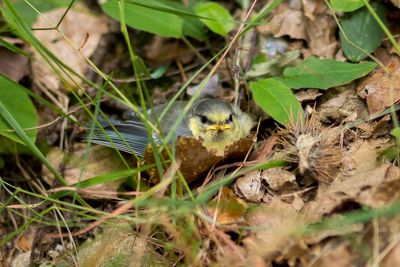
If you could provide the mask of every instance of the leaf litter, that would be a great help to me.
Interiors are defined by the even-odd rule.
[[[131,266],[129,262],[154,263],[169,266],[179,263],[210,266],[217,262],[221,266],[399,266],[399,216],[376,218],[308,232],[310,226],[323,225],[327,219],[344,219],[351,212],[367,209],[381,209],[396,204],[400,196],[400,172],[398,166],[379,158],[380,153],[395,142],[389,133],[393,126],[390,116],[382,113],[399,101],[397,76],[399,62],[397,55],[390,53],[385,46],[376,51],[377,58],[383,58],[388,72],[379,67],[375,71],[351,78],[344,85],[341,76],[334,87],[327,85],[317,90],[308,85],[293,87],[305,89],[295,93],[310,116],[303,121],[278,126],[264,115],[258,134],[259,140],[248,160],[258,161],[283,158],[290,162],[288,166],[266,170],[257,170],[243,174],[231,184],[223,187],[199,211],[187,216],[177,228],[164,216],[175,209],[172,203],[159,213],[158,224],[140,222],[135,229],[125,220],[115,220],[85,237],[87,241],[79,247],[76,257],[83,266],[100,266],[116,263]],[[338,37],[338,28],[330,10],[323,1],[286,1],[277,7],[264,25],[256,27],[256,33],[264,37],[256,38],[254,55],[268,60],[261,60],[245,73],[249,79],[281,75],[286,67],[298,66],[311,56],[344,60]],[[125,169],[115,154],[109,150],[97,147],[90,148],[84,173],[82,166],[86,151],[85,145],[73,140],[69,153],[53,147],[47,154],[48,161],[62,172],[69,184]],[[179,68],[179,64],[188,65],[199,59],[179,41],[157,37],[154,42],[138,49],[138,53],[154,65],[175,62],[180,77],[169,77],[171,83],[180,84],[182,77],[190,77],[194,72]],[[100,41],[101,35],[108,31],[104,17],[98,17],[70,10],[61,30],[70,36],[86,57],[90,57]],[[208,172],[217,163],[225,165],[224,158],[203,151],[201,146],[197,143],[188,148],[181,148],[203,155],[181,163],[189,181],[215,179],[231,168]],[[51,31],[37,31],[37,38],[82,76],[87,71],[87,63],[77,51],[59,42],[60,35],[53,35]],[[32,62],[32,81],[40,87],[45,85],[49,89],[62,94],[62,98],[69,98],[64,86],[38,55],[34,54]],[[102,184],[81,192],[86,199],[114,199],[100,208],[110,212],[124,204],[119,193],[124,186],[121,181],[112,185]],[[226,68],[213,78],[208,85],[209,95],[221,95],[217,90],[227,99],[235,98],[231,89],[231,61],[226,62]],[[40,248],[40,242],[32,249],[23,236],[31,238],[30,229],[26,229],[18,240],[14,241],[20,252],[13,254],[14,262],[20,260],[30,264],[30,250]],[[166,93],[174,86],[166,87],[161,82],[155,85],[161,93],[153,92],[154,102],[164,102]],[[272,54],[256,43],[277,38],[280,47]],[[51,260],[59,266],[72,265],[67,252]],[[52,173],[43,167],[41,178],[52,187],[55,183]],[[194,258],[187,249],[194,239],[203,241]],[[21,68],[21,72],[12,76],[17,80],[30,73]],[[243,159],[250,146],[245,142],[240,152]],[[140,208],[130,210],[129,216],[139,212],[152,212]],[[164,199],[167,191],[163,188],[155,198]],[[189,239],[183,229],[195,227]],[[48,137],[48,143],[55,145],[58,138]],[[49,27],[39,20],[33,27]],[[240,95],[242,105],[248,104],[245,95]],[[50,14],[59,17],[63,11],[57,10]],[[198,165],[202,168],[198,174],[192,171]],[[69,107],[69,101],[62,102],[62,108]],[[153,162],[151,150],[146,161]],[[193,94],[194,86],[188,89],[188,95]],[[246,166],[243,161],[234,166]],[[46,262],[43,257],[36,262]],[[68,219],[74,214],[66,213]],[[102,192],[112,197],[105,198]],[[203,169],[200,162],[207,165]]]

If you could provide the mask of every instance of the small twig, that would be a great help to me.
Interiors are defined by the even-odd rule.
[[[187,81],[187,77],[185,73],[184,69],[180,60],[176,60],[176,63],[178,67],[180,73],[183,81],[185,82]]]

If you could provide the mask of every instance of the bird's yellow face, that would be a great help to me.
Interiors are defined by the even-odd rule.
[[[235,141],[248,135],[252,126],[252,122],[249,116],[238,109],[224,102],[212,100],[212,102],[208,102],[205,99],[204,103],[200,103],[197,108],[194,109],[188,120],[188,126],[194,137],[201,137],[203,140],[203,144],[207,149],[216,151],[217,153],[222,154],[227,146],[231,144]]]

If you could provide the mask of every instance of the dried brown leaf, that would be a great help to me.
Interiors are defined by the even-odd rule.
[[[315,100],[316,98],[322,95],[323,94],[318,91],[320,90],[312,89],[308,89],[306,90],[299,90],[295,95],[296,97],[300,102],[309,101]]]
[[[333,123],[331,122],[341,123],[343,120],[352,121],[346,118],[353,117],[356,113],[356,118],[367,119],[368,117],[368,112],[364,103],[356,94],[353,90],[349,90],[348,88],[341,87],[339,92],[321,104],[318,108],[319,116],[321,121],[327,123]]]
[[[327,7],[323,1],[309,0],[303,0],[303,7],[305,18],[305,28],[307,39],[308,46],[312,54],[321,57],[332,58],[336,52],[337,48],[336,33],[336,24]]]
[[[0,73],[15,81],[15,82],[19,82],[23,77],[30,74],[29,63],[29,59],[21,54],[14,53],[7,49],[0,46]]]
[[[349,202],[358,203],[362,206],[377,207],[381,207],[393,201],[395,196],[387,195],[381,195],[382,192],[393,193],[389,190],[385,190],[387,187],[394,183],[398,186],[398,182],[393,182],[399,180],[399,172],[396,167],[389,164],[384,164],[349,177],[341,176],[328,187],[320,187],[314,201],[308,203],[304,211],[309,219],[314,220],[319,220],[324,216],[329,214],[334,210],[341,207],[344,203]],[[375,200],[380,200],[376,202]]]
[[[247,206],[247,204],[240,198],[236,196],[232,190],[226,187],[222,187],[220,195],[219,193],[207,206],[206,211],[209,218],[211,222],[214,222],[214,217],[217,224],[230,224],[239,223],[244,221],[244,216]]]
[[[241,197],[249,201],[256,202],[257,202],[261,201],[264,196],[265,192],[265,190],[262,184],[261,177],[261,172],[259,171],[255,171],[238,178],[235,182],[233,188],[235,193]]]
[[[77,144],[73,146],[73,152],[67,153],[62,151],[58,148],[54,148],[48,153],[46,157],[49,162],[54,168],[63,170],[62,174],[69,185],[97,176],[119,171],[126,170],[126,168],[114,150],[101,146],[92,146],[88,152],[88,159],[84,161],[85,154],[88,148],[86,144]],[[114,194],[115,198],[117,195],[117,189],[123,181],[119,180],[90,187],[90,189],[97,189],[99,194],[94,191],[90,194],[86,194],[85,197],[96,198],[102,198],[101,191],[107,191]],[[43,179],[50,185],[54,184],[54,177],[50,171],[43,165]],[[108,193],[106,197],[111,197]]]
[[[277,191],[287,191],[288,189],[292,189],[295,187],[297,187],[296,178],[294,174],[282,168],[273,168],[262,172],[262,174],[261,179],[265,181],[272,190]]]
[[[272,19],[265,25],[257,27],[257,28],[260,33],[271,34],[275,37],[281,37],[287,35],[294,39],[306,39],[306,34],[305,27],[304,18],[303,14],[301,10],[292,9],[283,3],[276,11],[273,15]]]
[[[305,222],[303,215],[299,213],[290,205],[277,199],[269,204],[259,205],[250,215],[247,221],[250,226],[255,227],[249,236],[244,239],[243,243],[249,252],[254,253],[265,258],[281,251],[284,247],[288,245],[289,240],[296,239],[294,234],[302,227]]]
[[[387,73],[381,69],[379,69],[372,73],[362,80],[357,89],[358,94],[361,98],[365,98],[367,103],[369,113],[372,115],[381,112],[385,109],[396,103],[400,100],[400,60],[397,56],[393,56],[390,62],[387,67],[388,67],[389,72]]]
[[[225,149],[225,151],[223,155],[218,154],[213,151],[210,151],[202,145],[202,141],[193,137],[178,137],[175,148],[175,155],[182,161],[181,164],[180,171],[189,183],[205,175],[209,171],[212,166],[223,160],[243,160],[254,142],[252,138],[244,138],[236,141]],[[150,145],[146,150],[144,156],[145,161],[150,164],[154,163],[153,153]],[[155,168],[150,170],[150,174],[157,182],[158,178],[157,170]],[[165,152],[163,157],[168,158]]]
[[[100,41],[102,34],[108,32],[108,27],[105,17],[98,17],[93,15],[88,12],[80,12],[70,9],[64,18],[58,30],[41,30],[33,31],[37,39],[48,49],[64,63],[80,75],[84,75],[88,67],[88,63],[85,59],[92,55]],[[61,82],[55,72],[47,63],[39,53],[35,50],[33,54],[32,66],[34,82],[39,86],[43,86],[53,91],[60,89],[64,89]],[[33,28],[51,28],[58,23],[65,12],[64,8],[53,10],[38,16],[38,20],[34,23]],[[72,88],[77,88],[81,80],[74,76],[74,81],[59,68],[55,67],[57,69]],[[68,39],[63,39],[63,35]]]

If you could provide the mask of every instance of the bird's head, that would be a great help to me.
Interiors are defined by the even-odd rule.
[[[189,114],[188,126],[194,137],[201,137],[203,140],[203,145],[208,149],[223,153],[226,147],[235,141],[248,135],[252,126],[252,122],[249,116],[236,107],[230,104],[217,99],[204,99],[196,103]]]

